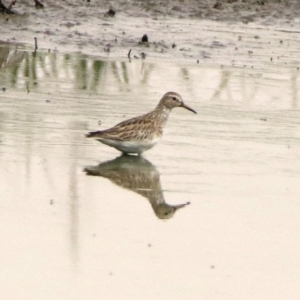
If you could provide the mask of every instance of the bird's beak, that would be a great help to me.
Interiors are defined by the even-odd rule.
[[[183,102],[181,106],[182,107],[196,114],[197,114],[197,112],[185,104]]]

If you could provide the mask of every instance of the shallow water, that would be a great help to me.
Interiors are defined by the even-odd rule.
[[[115,61],[102,61],[86,55],[36,52],[20,49],[1,47],[0,52],[0,139],[0,159],[1,213],[0,224],[1,260],[0,293],[2,299],[92,299],[101,297],[107,299],[251,299],[299,299],[299,259],[300,241],[299,235],[300,151],[299,73],[295,67],[273,66],[250,68],[218,67],[210,65],[158,62],[149,60]],[[196,116],[185,110],[177,109],[172,112],[162,141],[142,158],[116,158],[120,155],[116,150],[84,138],[85,132],[98,128],[107,128],[123,120],[151,110],[166,91],[173,90],[181,94],[187,104],[199,112]]]

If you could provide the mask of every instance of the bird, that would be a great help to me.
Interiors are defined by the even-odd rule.
[[[173,108],[180,107],[184,108],[196,114],[196,111],[184,103],[181,96],[175,92],[167,92],[161,99],[155,109],[150,112],[143,115],[126,120],[118,124],[111,128],[104,130],[93,131],[86,134],[86,137],[95,139],[104,144],[114,148],[125,154],[136,154],[141,155],[146,151],[154,147],[159,142],[162,137],[164,128],[168,119],[170,113]]]

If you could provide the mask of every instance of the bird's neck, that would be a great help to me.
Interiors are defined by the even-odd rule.
[[[168,119],[169,115],[172,109],[168,108],[160,103],[158,105],[153,112],[158,115],[158,118],[162,125],[163,126],[164,126]]]

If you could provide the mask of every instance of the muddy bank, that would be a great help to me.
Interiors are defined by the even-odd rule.
[[[132,17],[162,17],[185,18],[226,21],[247,22],[268,22],[275,23],[279,20],[285,22],[294,22],[300,15],[299,11],[300,5],[299,1],[293,0],[208,0],[204,1],[190,0],[175,0],[157,1],[159,0],[141,1],[136,0],[130,1],[119,0],[113,1],[99,1],[93,0],[77,1],[71,0],[62,2],[53,0],[47,1],[43,4],[36,0],[25,0],[27,1],[18,2],[13,6],[10,5],[12,1],[2,1],[6,7],[10,7],[15,13],[35,15],[35,7],[39,8],[43,7],[48,10],[56,10],[58,19],[60,14],[59,10],[63,9],[70,16],[97,16],[100,18],[103,16],[115,16],[114,12],[106,14],[110,6],[117,14],[122,13]]]
[[[46,1],[44,9],[36,9],[33,1],[26,0],[22,2],[17,2],[12,8],[16,15],[0,14],[1,41],[13,44],[22,44],[35,49],[35,36],[37,40],[38,50],[70,52],[80,52],[108,59],[126,59],[128,52],[132,49],[131,58],[141,59],[144,53],[148,58],[177,59],[190,59],[196,62],[231,65],[236,61],[240,61],[240,65],[244,65],[249,56],[257,55],[257,49],[263,49],[261,62],[266,63],[273,60],[272,56],[279,57],[283,55],[277,46],[288,41],[292,43],[298,39],[299,11],[300,4],[295,1],[237,1],[231,0],[221,1],[162,1],[89,1],[80,2],[76,1]],[[144,33],[148,34],[149,43],[139,43]],[[111,6],[116,15],[110,17],[107,13]],[[266,56],[265,52],[270,53],[270,45],[276,53]],[[2,1],[6,5],[10,4]]]

